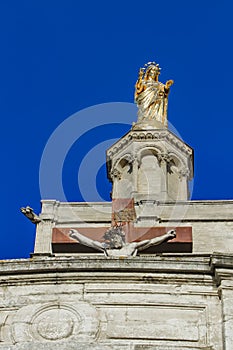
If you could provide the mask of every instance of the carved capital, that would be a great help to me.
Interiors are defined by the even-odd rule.
[[[134,159],[136,158],[131,155],[126,155],[128,156],[124,158],[127,160],[127,161],[129,165],[132,165],[134,161]]]
[[[121,178],[121,173],[118,169],[114,168],[112,169],[110,174],[112,179],[117,178],[119,181]]]
[[[169,154],[167,153],[159,153],[157,156],[160,166],[163,164],[168,163],[171,161],[171,158]]]
[[[186,177],[186,178],[190,176],[190,172],[188,168],[182,168],[181,170],[180,168],[178,175],[179,173],[179,178],[181,179],[185,177]]]

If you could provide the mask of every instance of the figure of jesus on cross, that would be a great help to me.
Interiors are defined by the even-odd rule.
[[[81,244],[95,249],[104,253],[106,257],[129,257],[136,256],[138,252],[146,249],[154,245],[158,245],[162,243],[172,239],[176,237],[176,233],[175,230],[171,230],[161,236],[150,239],[137,242],[130,242],[126,243],[124,237],[124,233],[122,229],[122,225],[119,224],[112,227],[105,232],[104,237],[106,241],[105,242],[101,242],[93,240],[81,234],[79,231],[72,229],[69,232],[69,237],[77,241]]]

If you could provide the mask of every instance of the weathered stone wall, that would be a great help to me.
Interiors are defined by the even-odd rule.
[[[233,269],[233,256],[213,255],[178,254],[174,255],[165,254],[161,256],[152,256],[121,259],[92,256],[86,257],[34,257],[33,259],[4,261],[0,262],[1,269],[0,282],[0,349],[9,350],[49,349],[118,350],[174,350],[198,350],[233,350],[232,333]]]

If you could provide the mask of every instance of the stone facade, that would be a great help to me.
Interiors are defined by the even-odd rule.
[[[105,258],[102,253],[88,254],[55,253],[51,244],[53,229],[67,229],[73,227],[88,228],[93,230],[110,227],[112,216],[112,203],[66,203],[44,200],[37,229],[35,250],[31,260],[6,262],[2,264],[5,269],[2,290],[3,300],[11,304],[10,314],[8,318],[8,304],[3,307],[5,317],[2,322],[2,349],[24,349],[78,349],[175,350],[232,350],[233,346],[233,257],[232,253],[233,241],[233,221],[232,217],[233,201],[166,201],[142,200],[135,203],[136,218],[134,228],[169,227],[190,227],[192,231],[192,253],[188,254],[179,253],[173,254],[143,255],[132,258]]]
[[[5,350],[62,349],[79,349],[156,350],[198,350],[231,350],[233,346],[232,334],[233,326],[232,312],[233,290],[233,256],[225,254],[179,254],[173,255],[165,254],[161,256],[147,256],[128,259],[106,258],[102,256],[56,257],[42,257],[38,256],[28,260],[1,261],[0,290],[1,294],[0,305],[1,309],[0,348]]]
[[[46,350],[61,349],[74,350],[78,349],[91,350],[233,350],[233,257],[232,253],[233,241],[233,201],[189,201],[185,190],[183,200],[176,198],[170,201],[172,190],[167,186],[165,200],[162,192],[144,194],[136,189],[134,206],[131,210],[133,232],[142,232],[142,237],[153,228],[165,232],[169,226],[177,229],[177,236],[181,232],[191,233],[191,253],[182,253],[178,250],[171,253],[147,254],[131,257],[106,257],[100,252],[72,252],[70,245],[67,250],[54,251],[53,232],[66,231],[74,227],[89,233],[89,237],[94,239],[111,226],[113,218],[112,203],[64,203],[54,200],[43,200],[41,214],[37,217],[35,249],[30,260],[1,261],[0,290],[1,295],[0,302],[0,350]],[[191,166],[191,154],[188,145],[185,150],[187,166]],[[110,170],[114,161],[114,151],[108,163]],[[167,173],[159,179],[169,184]],[[132,165],[132,174],[138,174],[139,168]],[[188,180],[187,176],[185,182],[178,182],[187,189]],[[158,159],[159,155],[152,152],[152,156]],[[120,152],[116,149],[117,158]]]

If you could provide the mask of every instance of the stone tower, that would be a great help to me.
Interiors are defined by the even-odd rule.
[[[134,126],[130,131],[111,147],[107,150],[107,157],[108,177],[112,183],[113,187],[112,192],[112,198],[133,198],[136,200],[147,199],[167,201],[189,200],[189,182],[193,176],[193,152],[191,148],[175,135],[166,128],[159,129],[155,128],[134,130]]]

